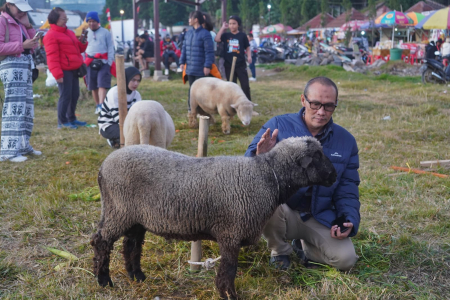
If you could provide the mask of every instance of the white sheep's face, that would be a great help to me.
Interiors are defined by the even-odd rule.
[[[236,111],[239,118],[244,126],[248,126],[250,123],[253,115],[254,116],[259,115],[258,113],[253,111],[253,107],[258,105],[254,103],[248,103],[236,105],[231,105]]]

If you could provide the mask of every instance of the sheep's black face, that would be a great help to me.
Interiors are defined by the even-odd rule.
[[[321,150],[316,150],[309,156],[305,156],[302,161],[302,166],[305,170],[311,185],[321,185],[329,187],[336,181],[337,175],[336,171],[333,165],[329,159],[325,156]]]

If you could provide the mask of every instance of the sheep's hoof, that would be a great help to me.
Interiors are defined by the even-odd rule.
[[[113,283],[110,277],[108,276],[99,276],[98,278],[98,282],[101,287],[105,287],[109,285],[111,287],[113,287]]]
[[[134,276],[135,277],[137,282],[144,282],[146,278],[145,274],[141,271],[139,271],[135,273]]]

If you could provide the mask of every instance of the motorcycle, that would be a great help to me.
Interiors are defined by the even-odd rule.
[[[450,79],[450,64],[446,68],[442,61],[443,58],[440,56],[440,52],[436,50],[435,54],[439,59],[427,59],[423,60],[423,64],[420,69],[422,77],[422,81],[424,84],[429,83],[447,83]],[[444,59],[447,58],[448,59],[447,55]]]
[[[289,58],[291,53],[287,46],[284,44],[279,44],[275,45],[270,43],[266,43],[263,47],[259,47],[257,52],[258,58],[258,62],[262,64],[267,63],[269,63],[277,61],[284,61],[284,60]]]

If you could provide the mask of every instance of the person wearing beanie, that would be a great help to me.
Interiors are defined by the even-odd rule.
[[[106,29],[101,27],[98,13],[94,11],[89,11],[86,16],[86,21],[89,25],[87,38],[88,46],[86,50],[87,58],[85,62],[88,67],[87,70],[86,81],[89,92],[91,90],[96,106],[95,113],[98,114],[100,112],[102,104],[106,96],[107,89],[111,88],[111,67],[114,61],[114,44],[110,32]]]
[[[120,148],[120,139],[119,116],[118,90],[116,85],[109,90],[103,103],[98,118],[99,134],[106,138],[109,145],[113,148]],[[140,71],[134,67],[128,67],[125,71],[127,98],[127,110],[129,110],[133,104],[142,100],[141,96],[137,89],[142,79]]]
[[[230,16],[228,23],[224,21],[221,28],[215,38],[215,42],[222,42],[225,48],[222,54],[225,60],[224,64],[227,80],[229,80],[231,72],[233,57],[237,57],[233,78],[233,82],[237,83],[238,78],[242,89],[247,98],[251,100],[249,80],[247,70],[246,56],[247,56],[247,60],[251,65],[252,59],[250,48],[250,44],[247,35],[239,30],[242,22],[239,16]],[[229,28],[231,32],[224,32]]]

